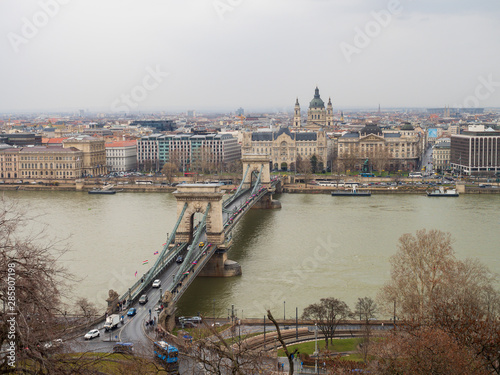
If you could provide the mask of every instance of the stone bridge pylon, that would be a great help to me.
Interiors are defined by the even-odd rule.
[[[194,216],[197,212],[204,215],[210,202],[210,206],[206,221],[206,226],[207,240],[215,245],[224,244],[223,218],[222,211],[224,193],[218,184],[182,184],[177,186],[177,191],[173,193],[177,201],[177,216],[179,217],[183,210],[185,203],[187,203],[187,207],[183,217],[177,229],[175,236],[176,242],[191,242],[193,238],[194,226]]]
[[[243,176],[244,179],[243,184],[243,188],[250,188],[252,183],[252,179],[256,178],[262,170],[261,177],[261,182],[262,186],[266,188],[270,188],[271,184],[270,173],[270,156],[266,154],[242,154]]]

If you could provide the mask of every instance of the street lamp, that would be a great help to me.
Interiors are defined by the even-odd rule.
[[[285,311],[286,301],[284,301],[284,323],[285,325],[286,316]]]
[[[317,365],[319,364],[317,363],[318,357],[317,340],[317,323],[315,323],[315,357],[315,373],[317,373],[318,369]]]

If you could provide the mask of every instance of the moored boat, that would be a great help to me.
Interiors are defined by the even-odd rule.
[[[457,197],[460,195],[459,194],[456,189],[446,189],[446,190],[442,187],[439,188],[429,192],[427,192],[427,196],[430,197]]]
[[[340,190],[332,191],[331,194],[333,196],[371,196],[371,192],[367,190],[365,191],[358,191],[356,188],[356,186],[352,186],[354,187],[350,190]]]
[[[88,191],[88,194],[116,194],[116,190],[113,189],[114,185],[106,185],[102,188],[95,188],[91,190]]]

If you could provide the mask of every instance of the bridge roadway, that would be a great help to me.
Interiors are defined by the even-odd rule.
[[[202,231],[196,244],[189,244],[185,243],[175,244],[165,257],[169,260],[164,269],[153,278],[161,280],[161,287],[156,289],[147,284],[139,293],[148,295],[148,302],[143,305],[139,305],[136,298],[126,308],[134,307],[137,309],[137,313],[133,318],[126,317],[122,328],[112,334],[113,338],[123,341],[131,341],[138,344],[148,345],[148,339],[144,333],[145,323],[148,319],[158,318],[159,313],[158,309],[163,291],[168,290],[174,294],[174,302],[178,300],[203,268],[217,248],[206,241],[205,227]],[[258,187],[253,195],[251,189],[243,190],[235,200],[228,199],[228,205],[224,207],[223,213],[224,231],[227,238],[234,227],[249,209],[265,195],[270,191],[266,188]],[[195,248],[195,260],[188,267],[185,275],[181,276],[179,283],[173,283],[174,278],[181,268],[182,264],[174,260],[180,255],[185,255],[189,245],[198,246],[198,242],[204,242],[204,246],[198,250]],[[126,316],[126,310],[121,313]]]

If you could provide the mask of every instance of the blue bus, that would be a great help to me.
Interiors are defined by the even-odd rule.
[[[164,341],[153,342],[154,357],[157,362],[164,367],[168,374],[179,374],[178,369],[179,369],[178,358],[178,349],[174,346],[170,345]]]
[[[361,173],[360,176],[363,177],[374,177],[376,176],[372,173]]]

